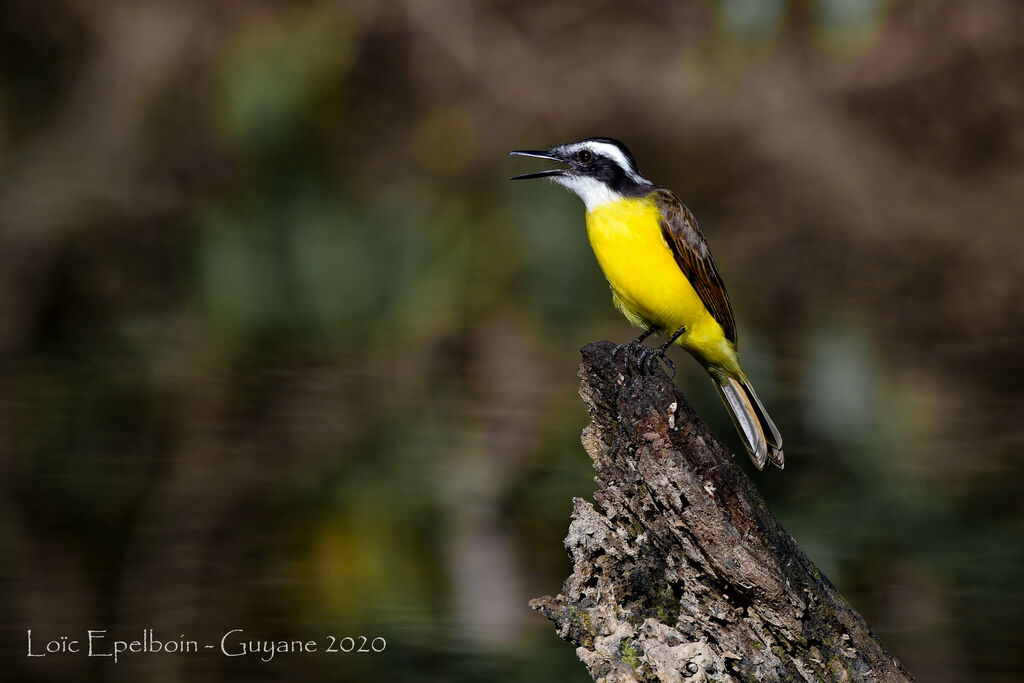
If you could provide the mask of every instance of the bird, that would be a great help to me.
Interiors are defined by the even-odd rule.
[[[651,369],[660,359],[675,372],[675,365],[664,355],[674,343],[690,353],[708,372],[753,463],[760,471],[769,461],[781,469],[785,466],[781,434],[763,406],[741,366],[738,353],[736,324],[727,291],[709,248],[693,214],[674,193],[647,180],[639,173],[634,157],[622,142],[609,137],[594,137],[541,150],[515,150],[509,154],[551,160],[559,165],[555,168],[514,176],[512,180],[547,179],[575,193],[584,203],[587,234],[598,263],[609,284],[614,305],[642,333],[629,344],[616,346],[616,353],[629,349],[637,355],[639,368]],[[656,349],[642,343],[655,332],[668,339]]]

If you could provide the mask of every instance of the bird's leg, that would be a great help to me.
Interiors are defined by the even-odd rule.
[[[643,341],[651,335],[655,331],[652,329],[647,329],[635,339],[627,344],[623,345],[623,344],[616,345],[613,351],[612,358],[615,359],[620,352],[624,352],[629,348],[641,345]]]
[[[630,345],[639,345],[643,343],[649,336],[653,334],[654,330],[652,329],[647,329],[631,342],[630,341]]]
[[[664,344],[657,349],[652,349],[647,352],[642,354],[640,361],[641,365],[646,364],[652,372],[659,358],[672,370],[672,377],[674,377],[676,372],[675,364],[665,355],[667,351],[686,330],[686,326],[682,326],[676,330]]]

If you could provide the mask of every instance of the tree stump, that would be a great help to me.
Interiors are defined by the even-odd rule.
[[[631,372],[624,354],[613,355],[614,344],[602,341],[582,348],[580,393],[593,421],[583,430],[582,443],[594,462],[598,487],[594,497],[599,507],[577,498],[565,544],[574,567],[559,596],[537,598],[530,603],[554,622],[561,637],[577,646],[577,654],[596,681],[618,682],[777,681],[905,681],[914,679],[778,523],[728,450],[712,435],[665,374]]]

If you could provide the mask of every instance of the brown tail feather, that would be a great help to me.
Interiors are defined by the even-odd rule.
[[[784,465],[781,436],[750,384],[745,378],[741,381],[731,377],[714,377],[716,388],[723,402],[727,407],[731,418],[744,443],[745,448],[758,469],[762,469],[769,460],[781,469]]]
[[[745,377],[742,385],[755,411],[759,423],[763,430],[768,447],[768,458],[781,469],[785,468],[781,434],[768,414],[749,381]]]
[[[758,469],[763,469],[768,459],[768,449],[765,436],[753,407],[741,384],[731,377],[724,377],[716,380],[715,386],[722,400],[728,409],[731,418],[744,443],[745,448]]]

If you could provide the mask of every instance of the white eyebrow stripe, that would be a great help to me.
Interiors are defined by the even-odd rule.
[[[618,147],[609,143],[594,141],[585,141],[571,146],[574,151],[585,148],[588,149],[594,153],[611,159],[619,165],[630,179],[636,182],[650,183],[646,179],[639,175],[628,159]]]

